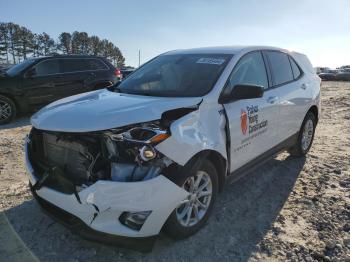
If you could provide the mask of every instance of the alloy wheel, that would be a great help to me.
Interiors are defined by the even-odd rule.
[[[0,120],[7,120],[11,115],[12,111],[11,106],[8,102],[1,100],[0,101]]]
[[[302,132],[301,146],[303,151],[306,151],[309,147],[311,143],[313,135],[314,129],[314,125],[312,120],[310,119],[308,119],[304,126],[303,133]]]
[[[207,212],[211,202],[212,196],[212,182],[209,174],[203,171],[198,171],[195,176],[188,177],[181,188],[185,189],[189,194],[188,199],[183,203],[176,209],[176,217],[180,224],[186,227],[190,227],[196,225],[204,217]]]

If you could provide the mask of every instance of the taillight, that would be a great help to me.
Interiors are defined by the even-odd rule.
[[[114,75],[120,78],[122,77],[121,71],[118,69],[116,69],[114,73]]]

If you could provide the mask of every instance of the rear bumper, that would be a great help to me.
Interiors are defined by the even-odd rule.
[[[79,192],[78,197],[73,194],[66,194],[53,189],[44,185],[37,190],[33,190],[33,194],[39,203],[50,215],[63,224],[86,238],[103,242],[109,244],[113,244],[140,249],[145,245],[145,251],[153,245],[154,240],[160,231],[171,212],[188,196],[187,192],[163,176],[160,175],[152,179],[138,182],[126,182],[104,181],[100,180]],[[119,221],[120,216],[125,212],[143,212],[146,211],[151,211],[140,230],[131,229],[123,224]],[[35,185],[39,179],[36,175],[29,158],[28,151],[28,141],[26,141],[25,148],[26,164],[30,185]]]

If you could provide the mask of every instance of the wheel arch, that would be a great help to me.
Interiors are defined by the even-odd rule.
[[[10,94],[0,92],[0,95],[9,98],[7,99],[11,99],[14,103],[16,107],[17,110],[21,110],[21,108],[19,104],[19,103],[15,97],[16,96],[14,96]]]
[[[316,105],[312,105],[307,112],[308,114],[309,112],[313,113],[313,116],[314,114],[316,120],[316,124],[318,123],[319,117],[318,107]]]
[[[220,192],[221,192],[224,186],[226,180],[227,166],[227,160],[218,152],[214,150],[207,149],[199,152],[192,157],[186,164],[185,166],[196,164],[198,160],[200,161],[204,159],[206,159],[210,161],[214,166],[218,174],[219,193]]]

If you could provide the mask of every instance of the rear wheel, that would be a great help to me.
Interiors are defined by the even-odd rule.
[[[165,232],[172,237],[177,238],[184,238],[194,234],[204,226],[210,215],[218,192],[218,176],[215,168],[212,163],[207,160],[204,161],[194,172],[174,182],[180,186],[189,193],[189,197],[175,209],[168,219],[164,227]]]
[[[308,153],[312,145],[312,144],[314,137],[315,130],[316,124],[316,120],[314,115],[312,112],[308,112],[305,118],[301,127],[296,145],[288,151],[292,154],[290,155],[299,156],[303,156]]]
[[[9,122],[15,117],[16,113],[16,107],[14,102],[10,99],[9,98],[2,95],[0,95],[0,125],[3,124],[5,124]]]

